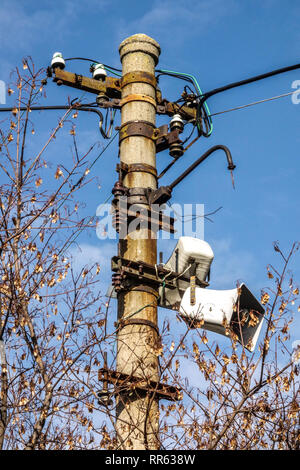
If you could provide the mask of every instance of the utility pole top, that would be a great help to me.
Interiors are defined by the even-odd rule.
[[[123,40],[119,47],[120,58],[122,62],[124,56],[129,53],[133,53],[142,52],[147,54],[151,56],[154,60],[155,65],[157,65],[159,56],[161,51],[160,46],[154,39],[144,34],[135,34]],[[139,68],[136,69],[139,70]]]

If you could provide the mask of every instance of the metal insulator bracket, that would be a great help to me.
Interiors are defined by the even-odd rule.
[[[177,280],[179,279],[189,283],[190,279],[183,274],[171,271],[160,265],[155,266],[141,261],[128,260],[117,256],[114,256],[111,261],[111,267],[112,271],[122,275],[122,280],[124,280],[126,275],[126,281],[134,280],[135,282],[138,280],[157,289],[160,286],[164,284],[166,288],[173,289],[177,289]],[[195,280],[197,286],[203,287],[207,287],[208,283],[203,281]]]
[[[165,399],[171,401],[177,401],[182,399],[182,391],[180,388],[160,382],[158,382],[142,377],[138,377],[103,368],[98,371],[99,380],[104,379],[105,374],[107,382],[115,386],[115,390],[110,394],[119,395],[130,392],[137,394],[146,393],[156,397],[159,399]]]

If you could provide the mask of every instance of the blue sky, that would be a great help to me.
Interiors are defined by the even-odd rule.
[[[197,78],[203,91],[275,69],[300,62],[299,44],[300,38],[299,26],[300,6],[298,0],[211,0],[192,1],[188,0],[122,1],[93,0],[29,1],[0,0],[0,30],[1,50],[0,79],[9,84],[9,72],[29,54],[39,68],[48,66],[54,51],[61,51],[65,57],[89,57],[119,68],[118,44],[125,38],[136,33],[147,33],[159,42],[162,50],[159,67],[194,74]],[[204,203],[206,212],[210,212],[222,206],[222,210],[213,216],[213,223],[205,222],[205,238],[211,245],[215,253],[211,279],[211,288],[233,288],[237,280],[244,281],[259,297],[260,289],[268,285],[266,266],[270,263],[277,265],[278,257],[273,248],[273,241],[277,240],[284,251],[288,250],[292,242],[299,239],[300,216],[299,205],[299,182],[300,106],[292,103],[291,96],[248,108],[214,117],[214,131],[209,139],[201,138],[165,177],[161,184],[167,184],[212,145],[223,144],[229,146],[236,166],[234,191],[223,153],[214,155],[174,190],[173,202],[190,203]],[[292,82],[300,79],[300,69],[218,95],[208,100],[211,113],[292,91]],[[108,196],[116,178],[117,139],[93,168],[93,190],[85,190],[82,197],[86,205],[82,213],[94,215],[97,207]],[[101,242],[94,233],[83,234],[79,242],[83,249],[82,259],[101,257],[103,268],[103,289],[107,286],[110,276],[109,257],[117,251],[113,241]],[[76,123],[80,149],[85,150],[97,140],[102,145],[95,117],[81,115]],[[65,104],[69,95],[72,99],[78,96],[78,91],[55,86],[50,80],[47,86],[47,104]],[[69,156],[71,143],[66,131],[57,140],[52,152],[53,163]],[[47,127],[54,127],[57,121],[56,115],[39,118],[37,137],[29,146],[38,147],[47,136]],[[180,82],[171,78],[165,78],[159,83],[164,96],[169,99],[177,99],[182,90]],[[73,62],[68,70],[89,75],[87,63]],[[166,260],[175,242],[159,242],[159,248],[164,250]],[[169,160],[168,152],[158,154],[158,165],[161,169]],[[299,280],[299,254],[290,265]],[[300,339],[299,321],[291,339]]]

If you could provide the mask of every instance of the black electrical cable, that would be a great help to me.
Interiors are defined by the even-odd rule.
[[[72,57],[74,58],[70,58],[64,59],[65,61],[80,60],[86,61],[94,63],[101,63],[97,60],[87,58],[77,57]],[[119,72],[123,72],[121,71],[123,70],[115,68],[109,65],[104,64],[101,62],[103,66],[115,71]]]
[[[188,88],[189,90],[192,94],[194,94],[193,91],[189,85],[185,85],[187,86],[184,86],[184,91],[187,93]]]
[[[115,112],[112,112],[110,109],[110,122],[108,127],[108,117],[109,109],[107,109],[105,120],[105,127],[103,130],[103,123],[101,120],[99,124],[101,135],[106,139],[110,139],[113,127],[113,125],[115,117]]]
[[[155,71],[159,74],[156,77],[157,81],[161,75],[165,75],[183,80],[184,80],[188,82],[193,84],[194,86],[194,83],[192,79],[190,77],[182,75],[179,73],[177,73],[167,72],[163,70],[158,69]]]
[[[185,145],[191,138],[195,130],[196,126],[196,124],[194,124],[192,130],[188,136],[189,137],[187,137],[183,140],[182,145]]]
[[[273,70],[273,71],[258,75],[236,82],[231,83],[222,87],[217,88],[198,96],[200,99],[197,106],[196,118],[196,122],[198,122],[200,128],[199,130],[199,134],[207,137],[210,135],[207,131],[210,117],[207,113],[204,104],[208,98],[219,93],[241,86],[248,84],[267,78],[283,73],[290,71],[295,70],[300,68],[300,64],[293,65]],[[206,130],[203,130],[202,120],[205,124]]]
[[[273,76],[290,71],[295,70],[300,68],[300,64],[296,64],[294,65],[285,67],[278,69],[262,74],[251,77],[247,79],[236,82],[231,83],[222,87],[217,88],[203,94],[200,98],[200,103],[201,105],[210,97],[214,95],[228,90],[234,88],[241,86]]]
[[[83,105],[77,106],[73,108],[73,111],[80,111],[91,112],[96,113],[99,117],[99,127],[101,134],[105,139],[109,139],[110,137],[104,132],[102,128],[103,120],[103,115],[100,110],[93,107],[93,103],[89,104],[91,105]],[[64,105],[59,105],[57,106],[35,106],[29,107],[30,111],[56,110],[67,110],[71,109],[70,106]],[[23,106],[19,108],[12,107],[6,108],[0,108],[0,112],[10,112],[14,110],[15,109],[22,111],[27,111],[28,107]]]
[[[197,111],[196,120],[198,132],[198,136],[202,135],[209,138],[210,132],[210,118],[205,109],[202,110],[203,106],[200,106],[200,97],[195,95],[195,99],[198,101],[197,106]],[[161,75],[164,75],[177,78],[185,81],[193,85],[197,93],[197,91],[194,81],[189,77],[184,75],[180,75],[180,73],[175,73],[163,71],[164,70],[155,70],[160,74],[156,76],[157,81]],[[203,126],[202,120],[205,124]],[[205,125],[205,130],[203,129]],[[186,87],[183,88],[186,89]]]
[[[159,77],[163,75],[168,76],[182,80],[183,80],[193,85],[193,86],[196,90],[193,80],[190,77],[182,75],[164,71],[159,69],[155,71],[159,74],[156,77],[157,82],[159,81]],[[196,91],[197,93],[197,90]]]
[[[232,172],[235,168],[236,167],[233,161],[231,153],[228,147],[224,145],[215,145],[209,149],[199,158],[191,165],[180,175],[170,184],[168,186],[169,189],[172,190],[187,176],[197,167],[213,153],[217,151],[218,150],[223,150],[225,153],[227,159],[228,165],[228,169]]]
[[[39,110],[64,110],[71,109],[71,107],[66,105],[58,105],[56,106],[30,106],[29,108],[24,106],[18,107],[16,107],[0,108],[0,112],[9,112],[14,110],[15,109],[22,111],[26,111],[28,108],[30,111]],[[92,107],[92,104],[85,104],[87,105],[82,105],[74,107],[73,110],[76,111],[76,110],[87,111],[97,113],[101,120],[103,121],[103,115],[99,110]]]
[[[200,107],[200,103],[198,103],[196,111],[196,122],[198,122],[200,126],[200,131],[198,128],[198,133],[199,135],[203,135],[205,137],[209,137],[210,135],[209,131],[210,129],[210,125],[209,116],[204,106]],[[203,127],[203,126],[203,122],[205,126],[205,131]]]

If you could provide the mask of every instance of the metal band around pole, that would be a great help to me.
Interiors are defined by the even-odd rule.
[[[152,124],[145,121],[132,121],[126,123],[121,126],[119,133],[119,143],[126,138],[133,136],[140,136],[145,137],[154,141],[157,139],[160,133],[160,130],[156,128]]]
[[[126,104],[131,102],[138,101],[143,101],[152,104],[155,108],[156,110],[156,100],[153,98],[149,96],[142,94],[131,94],[120,100],[120,105],[121,107]]]
[[[122,88],[129,84],[134,83],[146,83],[153,86],[155,88],[156,88],[157,82],[155,76],[146,72],[137,71],[135,72],[130,72],[124,75],[121,80],[121,88]]]
[[[148,320],[144,319],[121,319],[117,324],[118,329],[121,329],[126,326],[131,325],[144,325],[150,327],[156,331],[159,336],[159,331],[158,326],[154,323]]]

